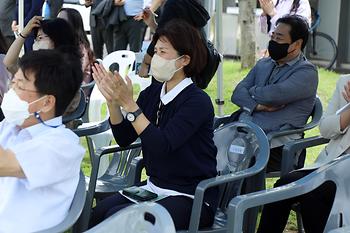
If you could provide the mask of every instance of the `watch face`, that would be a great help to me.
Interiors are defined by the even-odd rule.
[[[127,113],[126,117],[128,121],[132,122],[135,121],[135,117],[134,114],[130,113]]]

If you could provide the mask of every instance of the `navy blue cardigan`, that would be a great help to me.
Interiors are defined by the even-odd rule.
[[[147,119],[151,122],[141,134],[140,136],[142,143],[143,157],[145,161],[146,172],[152,182],[159,187],[174,190],[192,195],[194,195],[195,189],[197,185],[201,180],[217,176],[216,165],[216,156],[217,150],[213,141],[213,126],[214,110],[209,96],[203,91],[193,84],[188,86],[169,103],[162,107],[160,116],[159,127],[155,125],[160,98],[162,84],[155,81],[149,87],[140,93],[137,103],[142,110]],[[111,126],[115,138],[118,144],[122,146],[126,146],[135,141],[138,136],[130,122],[123,120],[120,124]],[[205,200],[209,203],[215,205],[215,189],[207,193]]]

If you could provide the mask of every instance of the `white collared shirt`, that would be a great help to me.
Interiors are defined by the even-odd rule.
[[[182,92],[185,88],[193,83],[193,82],[191,78],[185,78],[173,88],[169,91],[166,94],[165,91],[166,83],[165,81],[163,85],[160,94],[160,98],[163,104],[166,105],[176,98],[177,95]]]
[[[49,127],[39,123],[28,128],[22,129],[15,125],[4,120],[0,124],[0,146],[4,149],[9,149],[14,153],[26,177],[27,178],[5,177],[0,177],[0,233],[23,233],[39,231],[54,226],[62,221],[67,214],[73,198],[79,179],[80,166],[85,150],[79,145],[79,138],[62,124],[62,117],[57,117],[44,122],[48,125],[54,126],[61,125],[56,128]]]
[[[290,12],[290,11],[292,7],[293,0],[279,0],[279,2],[277,6],[275,6],[276,11],[276,15],[275,16],[271,18],[270,23],[271,21],[271,27],[269,32],[270,36],[275,29],[276,25],[275,25],[278,19],[286,15],[294,14],[299,15],[305,17],[308,21],[310,27],[311,25],[311,10],[310,5],[308,0],[300,0],[300,4],[296,12]],[[267,33],[267,18],[265,15],[261,15],[260,20],[260,24],[261,30],[263,33]],[[277,1],[278,0],[273,0],[273,4],[276,5]]]
[[[126,0],[124,4],[124,10],[127,16],[135,16],[142,12],[145,7],[149,7],[151,5],[152,1],[153,0]]]

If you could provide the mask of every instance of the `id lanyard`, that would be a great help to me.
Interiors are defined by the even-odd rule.
[[[60,126],[61,126],[61,124],[53,126],[54,125],[49,125],[44,122],[41,118],[38,112],[35,112],[34,115],[37,120],[44,125],[52,128],[56,128]]]
[[[156,125],[159,129],[160,118],[161,120],[161,114],[162,114],[161,112],[163,108],[164,105],[163,104],[161,100],[160,101],[158,106],[157,115],[156,121]]]

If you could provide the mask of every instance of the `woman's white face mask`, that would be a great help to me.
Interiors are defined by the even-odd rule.
[[[170,80],[177,71],[183,68],[183,66],[179,68],[176,67],[176,61],[179,59],[183,57],[183,56],[174,59],[168,60],[164,58],[163,58],[156,54],[155,53],[151,61],[150,75],[151,74],[157,81],[161,82],[165,82]]]
[[[32,47],[34,51],[36,51],[40,49],[52,49],[51,46],[51,44],[49,40],[40,40],[38,41],[34,41],[33,45]]]

